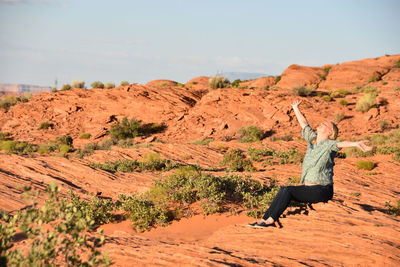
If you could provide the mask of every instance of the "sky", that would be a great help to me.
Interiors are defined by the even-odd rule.
[[[310,66],[319,66],[400,53],[400,0],[283,0],[279,1],[259,0],[99,0],[0,0],[0,83],[13,83],[54,86],[56,79],[59,87],[74,80],[84,80],[87,85],[94,81],[113,82],[118,85],[122,81],[133,83],[144,83],[157,79],[169,79],[184,83],[193,78],[204,75],[209,76],[226,72],[243,72],[279,75],[291,64]]]

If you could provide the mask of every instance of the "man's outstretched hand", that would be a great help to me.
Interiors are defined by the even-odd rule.
[[[297,100],[295,101],[290,105],[294,108],[292,109],[298,108],[298,107],[302,102],[302,100]]]
[[[357,142],[357,143],[356,147],[363,151],[364,152],[366,152],[372,150],[372,147],[371,147],[365,144],[369,142],[369,140],[364,140],[362,141]]]

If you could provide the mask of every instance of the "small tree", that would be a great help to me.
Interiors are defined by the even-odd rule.
[[[106,84],[105,87],[106,89],[110,89],[115,88],[115,84],[111,82],[110,82]]]
[[[96,81],[91,84],[92,88],[104,88],[104,84],[103,83],[99,81]]]
[[[209,79],[209,84],[212,89],[223,88],[227,87],[229,83],[229,82],[224,76],[218,75]]]

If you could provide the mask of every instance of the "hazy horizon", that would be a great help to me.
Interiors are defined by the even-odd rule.
[[[120,1],[32,0],[0,0],[0,83],[11,84],[54,85],[54,80],[58,79],[58,87],[73,80],[85,80],[87,85],[96,80],[118,84],[122,81],[144,83],[156,79],[167,79],[184,82],[199,76],[230,72],[263,73],[267,75],[278,75],[291,64],[319,66],[400,53],[399,17],[400,2],[393,0],[374,1],[370,0],[346,1],[342,0],[332,2],[315,0],[303,2],[296,1],[226,0],[211,1],[179,0]]]

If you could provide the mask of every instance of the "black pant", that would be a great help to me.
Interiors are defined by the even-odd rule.
[[[308,186],[302,185],[300,186],[293,186],[281,187],[278,193],[271,204],[269,208],[264,215],[262,219],[267,220],[270,216],[276,221],[285,210],[288,206],[291,200],[294,200],[300,202],[311,203],[324,202],[332,199],[333,195],[333,185],[318,185]]]

